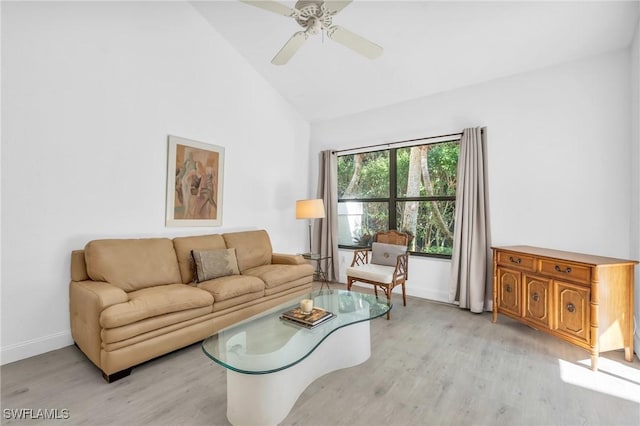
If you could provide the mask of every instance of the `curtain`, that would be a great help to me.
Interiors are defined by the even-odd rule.
[[[317,197],[322,198],[325,206],[325,218],[319,220],[319,226],[315,226],[313,239],[314,245],[314,252],[319,253],[324,257],[329,255],[332,259],[328,262],[327,269],[328,280],[336,281],[339,274],[339,258],[337,232],[337,155],[333,152],[329,150],[320,152]]]
[[[450,285],[450,302],[459,302],[460,308],[464,308],[476,313],[481,313],[487,306],[488,281],[489,247],[488,199],[485,170],[486,128],[465,128],[460,142],[460,151],[458,163],[456,201],[456,212]]]

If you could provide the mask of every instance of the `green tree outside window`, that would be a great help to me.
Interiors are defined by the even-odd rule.
[[[374,234],[379,231],[394,229],[409,233],[411,237],[409,250],[416,254],[444,257],[451,257],[455,212],[455,198],[459,149],[459,141],[445,142],[338,156],[338,215],[339,245],[343,247],[365,247],[370,245]]]

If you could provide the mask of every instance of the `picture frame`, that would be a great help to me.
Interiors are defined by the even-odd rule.
[[[166,227],[195,227],[222,226],[222,213],[224,166],[224,147],[175,136],[169,134],[168,141],[166,211]]]

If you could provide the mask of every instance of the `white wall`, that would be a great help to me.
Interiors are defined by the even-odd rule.
[[[631,113],[632,135],[631,153],[630,157],[632,174],[632,190],[631,197],[633,202],[630,219],[631,233],[631,243],[630,252],[633,259],[640,260],[640,21],[636,29],[635,36],[630,47],[631,71]],[[636,285],[635,294],[635,320],[636,324],[635,339],[635,346],[637,353],[640,359],[640,265],[635,270],[635,281]]]
[[[488,167],[492,236],[493,245],[523,244],[624,258],[630,257],[631,163],[628,159],[631,146],[629,52],[625,50],[497,80],[339,119],[315,123],[311,127],[311,151],[313,160],[320,150],[346,148],[461,131],[465,127],[488,126]],[[410,258],[410,278],[406,288],[409,294],[448,302],[449,262],[415,257]],[[341,254],[342,281],[346,279],[344,270],[352,255],[346,251]]]
[[[2,3],[2,364],[71,344],[68,314],[69,253],[94,238],[109,237],[173,236],[249,228],[267,228],[277,251],[300,252],[306,245],[306,224],[295,220],[294,200],[308,196],[309,126],[188,3],[160,2]],[[222,228],[166,228],[164,224],[168,133],[226,147]]]

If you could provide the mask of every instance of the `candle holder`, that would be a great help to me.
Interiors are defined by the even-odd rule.
[[[300,303],[300,309],[304,314],[308,314],[312,312],[313,310],[313,300],[311,299],[302,299]]]

